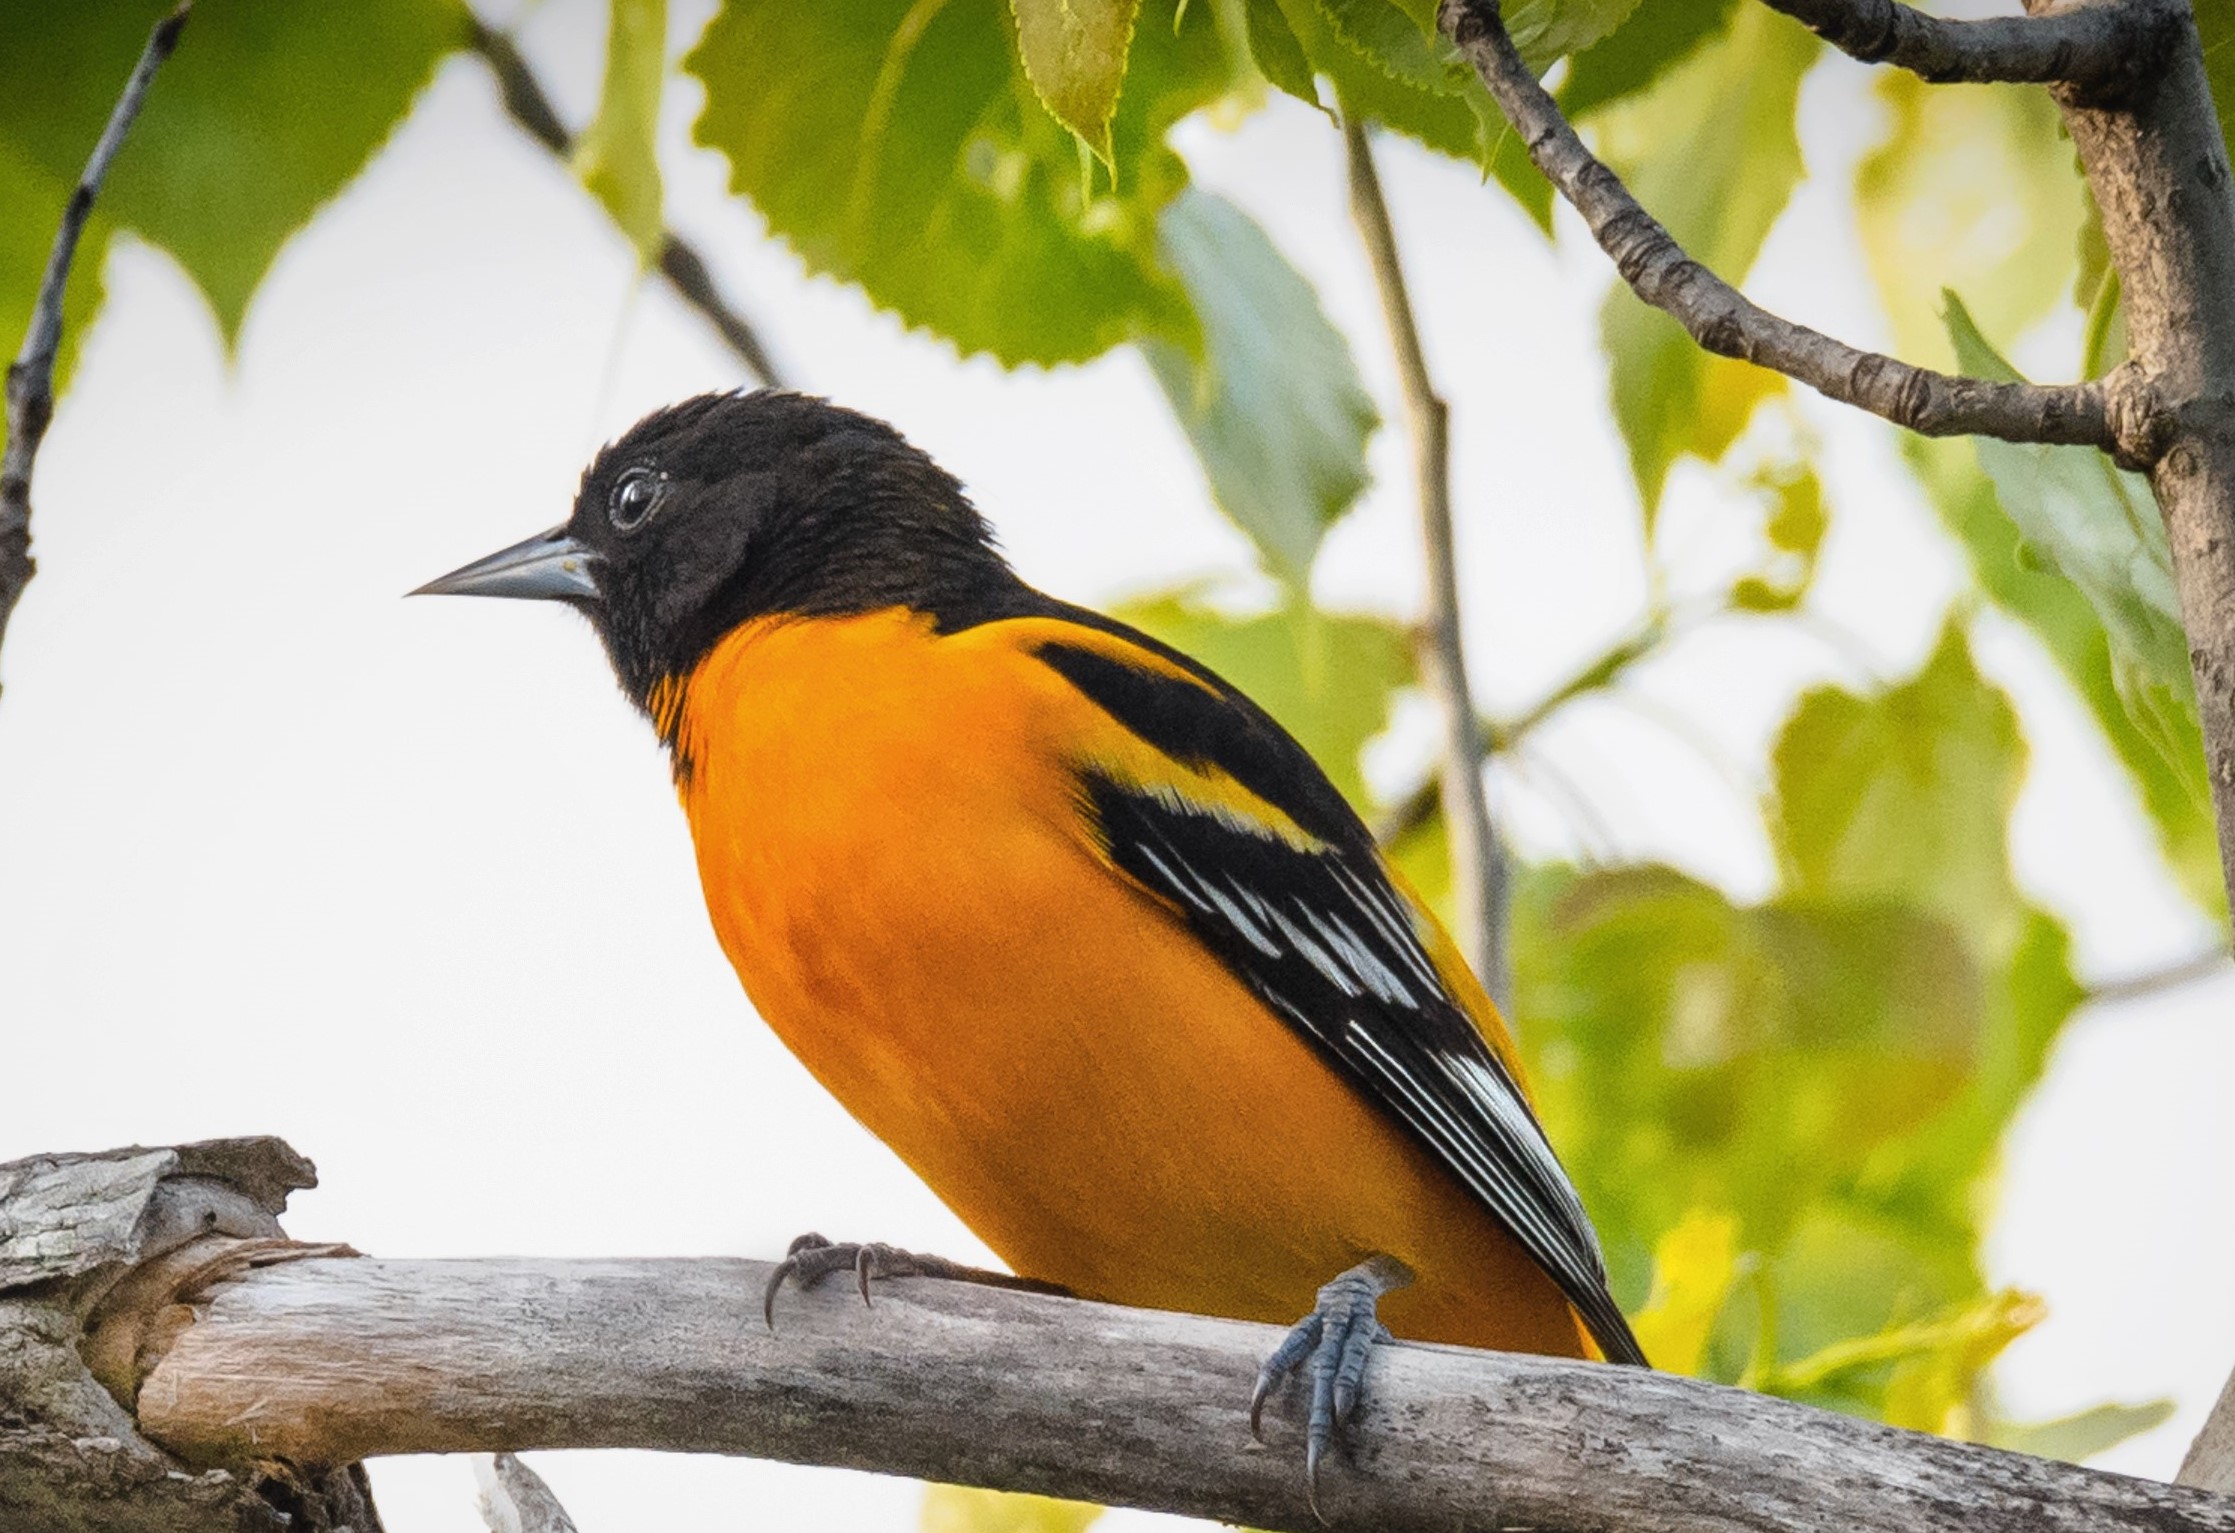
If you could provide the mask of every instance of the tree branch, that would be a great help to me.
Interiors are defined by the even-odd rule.
[[[1494,0],[1443,0],[1439,20],[1520,134],[1534,163],[1584,218],[1593,235],[1639,298],[1676,318],[1707,352],[1751,361],[1926,436],[1974,434],[2021,442],[2093,445],[2114,453],[2125,466],[2147,466],[2162,447],[2161,412],[2140,372],[2129,364],[2103,380],[2060,386],[1992,382],[1946,375],[1858,349],[1761,309],[1712,272],[1689,258],[1665,228],[1645,211],[1611,170],[1591,155],[1515,50]]]
[[[30,491],[36,457],[53,414],[53,374],[62,338],[64,296],[78,243],[106,174],[141,109],[156,72],[175,48],[191,7],[184,3],[155,25],[68,202],[54,242],[20,352],[8,370],[6,384],[7,444],[0,458],[0,640],[36,567],[30,553]]]
[[[766,387],[784,387],[783,380],[753,324],[721,297],[705,260],[689,242],[671,230],[664,231],[657,269],[680,298],[708,321],[757,381]],[[466,24],[471,45],[492,71],[508,114],[520,128],[562,160],[571,159],[575,137],[565,128],[542,85],[510,37],[468,12]]]
[[[2230,953],[2225,947],[2217,947],[2155,969],[2099,982],[2088,987],[2083,998],[2090,1003],[2119,1003],[2147,997],[2231,972]]]
[[[1499,1006],[1510,1006],[1511,992],[1507,932],[1510,889],[1505,852],[1489,812],[1483,774],[1486,744],[1469,685],[1463,646],[1449,482],[1448,410],[1429,376],[1389,217],[1364,124],[1346,105],[1342,113],[1351,212],[1371,265],[1396,356],[1414,457],[1427,576],[1427,614],[1417,653],[1426,688],[1441,710],[1444,736],[1439,781],[1450,851],[1459,940],[1465,957]]]
[[[1771,7],[1798,20],[1831,45],[1865,63],[1885,63],[1904,68],[1933,83],[2065,83],[2099,99],[2125,94],[2150,75],[2176,20],[2170,0],[2100,0],[2034,16],[1947,21],[1893,0],[1764,0]]]
[[[1270,1528],[1311,1529],[1293,1399],[1269,1426],[1270,1452],[1251,1448],[1246,1409],[1257,1364],[1280,1334],[1269,1327],[925,1280],[888,1283],[867,1310],[844,1285],[780,1298],[774,1335],[757,1314],[767,1264],[739,1261],[391,1261],[312,1259],[248,1272],[193,1302],[195,1319],[157,1354],[136,1399],[140,1429],[191,1463],[315,1465],[388,1454],[627,1446],[772,1457],[1143,1507]],[[1857,1533],[2176,1533],[2235,1529],[2235,1500],[1891,1429],[1754,1394],[1641,1370],[1402,1344],[1375,1350],[1351,1459],[1320,1490],[1329,1528],[1392,1533],[1524,1527],[1550,1533],[1738,1533],[1778,1527],[1833,1527]]]

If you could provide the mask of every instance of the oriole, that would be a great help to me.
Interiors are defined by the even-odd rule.
[[[1199,664],[1107,617],[1045,597],[1012,573],[960,485],[886,424],[805,395],[769,392],[705,395],[651,415],[596,457],[567,524],[439,579],[423,591],[563,600],[588,615],[629,697],[667,743],[715,931],[757,1011],[820,1080],[1018,1273],[1097,1300],[1297,1324],[1258,1390],[1311,1356],[1310,1470],[1353,1403],[1369,1346],[1384,1335],[1642,1364],[1645,1359],[1608,1290],[1594,1229],[1533,1115],[1514,1048],[1493,1004],[1346,802],[1297,743],[1244,696]]]

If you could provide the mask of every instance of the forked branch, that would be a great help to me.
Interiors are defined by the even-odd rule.
[[[1689,256],[1604,164],[1592,155],[1521,58],[1506,31],[1495,0],[1442,0],[1440,22],[1520,134],[1535,165],[1584,218],[1591,232],[1639,298],[1677,319],[1705,351],[1769,367],[1836,399],[1928,436],[1976,434],[2017,442],[2092,445],[2114,453],[2127,466],[2147,466],[2162,445],[2160,414],[2138,370],[2124,366],[2104,380],[2060,386],[1994,382],[1947,375],[1854,347],[1764,310]]]
[[[2176,20],[2170,0],[2096,0],[2030,16],[1951,20],[1933,16],[1895,0],[1765,0],[1771,7],[1797,19],[1834,47],[1864,62],[1894,64],[1932,82],[2067,84],[2092,97],[2120,94],[2148,75]]]

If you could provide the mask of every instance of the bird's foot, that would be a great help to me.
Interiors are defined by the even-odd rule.
[[[1395,1340],[1376,1314],[1379,1299],[1413,1281],[1413,1271],[1394,1257],[1379,1254],[1337,1276],[1319,1290],[1313,1312],[1297,1323],[1262,1365],[1251,1397],[1250,1432],[1261,1440],[1260,1419],[1267,1397],[1301,1364],[1310,1388],[1306,1446],[1307,1495],[1317,1516],[1319,1465],[1355,1411],[1370,1351],[1376,1344]]]
[[[939,1256],[910,1252],[882,1242],[834,1242],[811,1232],[791,1241],[785,1258],[773,1268],[763,1293],[764,1320],[773,1332],[775,1298],[787,1283],[806,1291],[834,1273],[853,1272],[864,1305],[872,1303],[871,1281],[907,1277],[927,1277],[1046,1293],[1063,1293],[1059,1287],[948,1260]]]

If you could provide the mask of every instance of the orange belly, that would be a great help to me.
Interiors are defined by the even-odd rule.
[[[824,1085],[1017,1271],[1101,1300],[1285,1323],[1306,1312],[1320,1283],[1374,1252],[1398,1256],[1419,1278],[1381,1311],[1400,1336],[1563,1355],[1588,1355],[1573,1313],[1555,1286],[1463,1189],[1199,946],[1170,911],[1107,866],[1073,796],[1066,762],[1119,728],[1019,646],[1016,622],[941,637],[900,613],[849,619],[755,623],[730,636],[696,672],[678,703],[683,789],[713,923],[757,1010]]]

